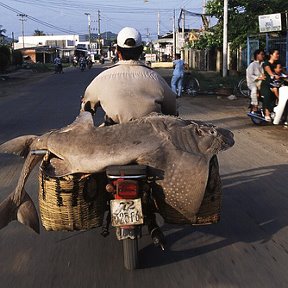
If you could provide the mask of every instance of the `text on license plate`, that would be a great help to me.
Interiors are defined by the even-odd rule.
[[[111,201],[110,203],[112,223],[113,226],[132,225],[138,225],[143,224],[143,215],[142,210],[141,199],[116,199]]]

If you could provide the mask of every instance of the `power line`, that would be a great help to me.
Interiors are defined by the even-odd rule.
[[[13,12],[17,14],[18,15],[22,15],[20,14],[26,15],[26,18],[31,20],[37,23],[50,28],[63,32],[69,34],[78,34],[77,32],[70,30],[64,28],[58,27],[54,25],[38,19],[29,15],[26,14],[21,11],[18,10],[12,7],[1,2],[0,1],[0,6]]]

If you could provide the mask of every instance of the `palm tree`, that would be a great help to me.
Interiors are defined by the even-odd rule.
[[[2,29],[2,27],[4,26],[0,25],[0,35],[3,36],[5,35],[2,35],[6,33],[6,29]]]
[[[6,29],[2,29],[2,27],[4,26],[0,25],[0,41],[1,45],[4,40],[5,36],[4,34],[6,33]]]
[[[46,35],[44,32],[37,29],[38,30],[34,30],[34,32],[33,36],[42,36]]]

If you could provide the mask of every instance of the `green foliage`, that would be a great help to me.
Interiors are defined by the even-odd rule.
[[[0,35],[2,35],[6,33],[6,29],[1,28],[4,26],[0,25]]]
[[[0,71],[3,72],[7,69],[11,62],[11,52],[9,47],[5,45],[1,45],[3,46],[0,46]]]
[[[243,0],[228,0],[228,41],[232,43],[232,49],[238,48],[240,46],[245,46],[246,43],[247,35],[255,34],[259,34],[258,20],[258,16],[261,15],[276,13],[282,13],[288,10],[288,1],[278,0],[263,0],[259,1]],[[209,0],[206,5],[206,13],[218,18],[218,23],[207,31],[202,34],[198,42],[195,46],[200,49],[211,47],[221,47],[223,40],[223,16],[224,0]]]
[[[34,32],[33,36],[42,36],[46,35],[44,32],[37,29],[38,30],[34,30]]]
[[[21,51],[19,50],[14,50],[12,54],[12,64],[18,66],[18,65],[22,65],[23,61],[23,56]]]

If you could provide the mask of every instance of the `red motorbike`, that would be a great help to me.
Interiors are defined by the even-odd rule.
[[[107,225],[103,232],[107,234],[109,222],[116,228],[116,233],[117,239],[122,241],[123,245],[124,265],[126,269],[131,270],[135,269],[139,266],[138,251],[138,240],[141,236],[141,231],[144,224],[148,224],[148,229],[155,245],[161,247],[164,251],[164,237],[156,223],[152,208],[153,206],[153,201],[150,194],[151,190],[149,184],[147,172],[147,167],[142,165],[127,165],[125,166],[111,166],[106,169],[106,173],[108,181],[106,186],[106,190],[110,196],[110,212],[107,218]]]

